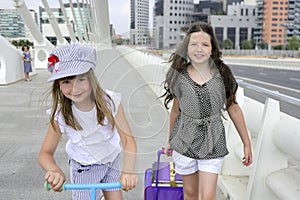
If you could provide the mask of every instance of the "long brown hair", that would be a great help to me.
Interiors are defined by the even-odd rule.
[[[50,118],[50,122],[53,128],[57,131],[57,128],[55,124],[55,119],[58,112],[61,112],[66,124],[70,126],[76,130],[82,130],[82,128],[74,116],[72,110],[72,101],[64,96],[60,89],[59,83],[59,79],[53,82],[51,94],[52,94],[52,108]],[[111,98],[99,85],[96,77],[93,70],[89,70],[86,74],[89,79],[91,86],[92,90],[91,94],[91,98],[95,100],[95,102],[97,113],[97,120],[99,124],[103,125],[104,118],[106,117],[108,121],[112,126],[112,130],[114,128],[115,124],[111,109],[116,109],[115,108],[113,102]],[[74,75],[70,77],[66,77],[65,79],[72,79],[76,77]],[[113,108],[110,106],[112,104]]]
[[[233,104],[231,103],[236,103],[235,96],[238,85],[228,65],[227,65],[221,60],[222,54],[219,48],[218,42],[216,38],[212,27],[208,24],[204,22],[198,22],[190,25],[190,26],[183,41],[180,45],[178,49],[173,53],[171,55],[168,61],[170,65],[170,69],[168,71],[166,75],[166,79],[163,83],[164,85],[165,93],[160,97],[165,97],[164,104],[168,110],[168,104],[174,99],[174,95],[171,91],[174,81],[177,77],[179,73],[186,69],[189,63],[189,59],[187,53],[188,46],[190,39],[190,35],[195,32],[199,32],[201,31],[206,33],[210,35],[212,48],[212,53],[210,61],[211,66],[215,65],[219,70],[224,82],[226,94],[226,108],[228,108]]]

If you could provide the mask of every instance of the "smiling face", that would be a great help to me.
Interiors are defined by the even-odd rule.
[[[194,32],[190,34],[190,38],[188,46],[188,57],[190,58],[191,62],[194,66],[198,66],[200,64],[208,64],[209,59],[212,52],[212,48],[210,35],[202,31],[198,32]]]
[[[82,107],[90,107],[90,106],[92,102],[91,96],[92,88],[87,74],[82,74],[84,75],[79,75],[72,77],[62,78],[64,79],[59,80],[59,85],[64,96],[69,99],[73,101],[77,108]]]

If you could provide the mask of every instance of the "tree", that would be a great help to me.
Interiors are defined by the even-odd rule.
[[[14,40],[11,42],[13,46],[14,45],[16,47],[18,47],[18,43],[19,45],[18,41]]]
[[[259,50],[260,49],[268,49],[268,44],[264,41],[262,41],[258,43]]]
[[[23,39],[19,40],[19,42],[18,46],[22,46],[26,44],[25,40],[21,40]]]
[[[119,39],[115,39],[113,42],[117,45],[122,45],[124,41],[122,38],[117,38]]]
[[[288,50],[298,50],[300,47],[300,42],[299,38],[295,35],[293,36],[289,39],[288,46]]]
[[[240,46],[241,49],[252,49],[253,47],[252,42],[248,40],[243,40]]]
[[[221,48],[224,49],[232,49],[233,47],[233,42],[229,39],[225,39],[221,44]]]
[[[33,43],[28,40],[22,40],[16,41],[18,40],[15,40],[11,41],[11,44],[15,46],[16,47],[20,47],[24,45],[31,46],[33,46]]]

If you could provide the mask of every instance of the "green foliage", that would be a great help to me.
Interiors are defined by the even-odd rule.
[[[127,43],[128,41],[127,40],[120,38],[116,39],[114,39],[113,42],[114,43],[117,45],[129,44]]]
[[[221,48],[224,49],[233,49],[233,42],[229,39],[225,39],[221,44]]]
[[[264,41],[262,41],[258,43],[259,50],[260,49],[268,49],[268,44]]]
[[[299,38],[295,35],[293,36],[289,39],[289,40],[287,48],[289,50],[298,50],[300,47],[300,42]]]
[[[241,49],[253,49],[253,46],[251,41],[249,40],[246,40],[242,41],[242,42],[240,46]]]
[[[11,44],[17,47],[19,46],[19,45],[18,41],[13,40],[11,43],[13,43]]]
[[[10,43],[13,45],[17,47],[22,47],[24,45],[33,46],[33,42],[32,44],[29,40],[22,40],[16,41],[18,40],[14,40]]]
[[[278,46],[274,46],[273,49],[276,50],[284,50],[285,46],[284,48],[284,45],[276,45]]]

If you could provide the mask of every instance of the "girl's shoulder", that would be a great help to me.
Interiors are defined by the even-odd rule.
[[[122,96],[121,93],[116,92],[111,90],[104,89],[105,93],[110,96],[113,101],[115,102],[116,101],[120,101]]]
[[[113,116],[115,116],[117,114],[119,105],[121,104],[122,94],[117,92],[105,89],[104,88],[105,93],[110,97],[113,103],[114,104],[110,104],[110,107],[114,109],[110,109],[113,111]]]
[[[54,119],[59,122],[64,122],[63,116],[61,112],[61,106],[59,103],[55,114],[54,115]],[[50,116],[52,113],[52,108],[46,110],[46,114]]]

